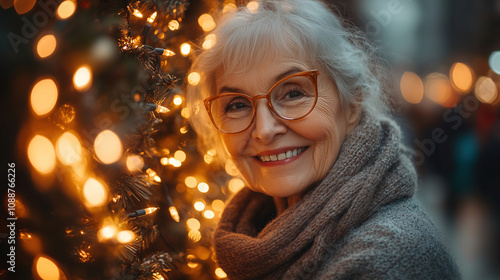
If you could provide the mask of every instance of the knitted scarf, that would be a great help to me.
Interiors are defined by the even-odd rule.
[[[323,180],[309,189],[303,199],[276,217],[272,213],[276,211],[272,197],[257,193],[245,187],[228,202],[214,235],[215,250],[218,262],[230,279],[313,279],[315,272],[328,250],[352,229],[357,227],[369,218],[381,207],[393,201],[412,196],[416,185],[416,172],[409,159],[407,151],[401,144],[401,134],[397,125],[388,119],[376,119],[363,112],[360,122],[344,141],[336,161]]]

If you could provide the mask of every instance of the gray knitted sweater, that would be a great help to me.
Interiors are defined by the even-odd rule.
[[[437,230],[412,198],[416,185],[416,173],[405,148],[401,145],[400,130],[391,120],[374,118],[364,113],[358,125],[344,141],[336,161],[324,179],[316,185],[311,186],[299,202],[277,215],[273,198],[243,187],[227,204],[214,235],[214,245],[218,262],[231,279],[460,279],[458,271]]]

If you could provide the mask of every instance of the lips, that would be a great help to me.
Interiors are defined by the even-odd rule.
[[[308,148],[306,147],[302,147],[300,148],[294,148],[289,150],[274,154],[269,154],[256,156],[257,159],[263,162],[271,162],[280,161],[295,157],[296,156],[300,154]]]

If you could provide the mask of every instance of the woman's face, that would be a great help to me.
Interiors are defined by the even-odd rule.
[[[318,85],[318,101],[313,111],[303,119],[297,120],[284,120],[274,115],[267,105],[267,99],[257,99],[256,104],[256,113],[254,121],[250,128],[239,134],[222,134],[223,143],[232,159],[251,189],[276,197],[288,197],[300,194],[309,186],[325,177],[328,171],[337,158],[340,147],[345,137],[356,125],[357,117],[348,110],[342,110],[336,86],[319,68]],[[273,62],[263,63],[245,74],[225,73],[221,71],[216,71],[216,82],[217,94],[224,87],[235,89],[252,97],[258,95],[266,94],[275,83],[280,75],[287,72],[290,74],[316,69],[303,63],[284,58],[280,58]],[[264,156],[277,157],[277,161],[263,161]],[[287,156],[284,160],[283,152]]]

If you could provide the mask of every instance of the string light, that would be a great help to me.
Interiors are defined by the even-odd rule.
[[[178,222],[180,221],[180,217],[176,207],[175,206],[171,206],[170,205],[169,210],[171,216],[174,220],[174,221]]]
[[[148,208],[137,210],[131,213],[130,213],[126,215],[130,218],[135,218],[151,214],[158,210],[160,208],[158,207],[150,207]]]
[[[152,24],[156,18],[157,14],[156,10],[155,12],[148,17],[147,20],[148,23]]]
[[[134,10],[132,14],[133,15],[136,17],[141,18],[144,16],[142,14],[139,10],[135,9]]]
[[[155,181],[159,183],[161,182],[161,178],[159,177],[155,171],[150,168],[149,167],[146,171],[146,172],[149,176],[151,178]]]
[[[227,274],[220,268],[216,268],[215,271],[216,276],[220,279],[227,278]]]
[[[57,42],[55,36],[51,34],[49,34],[40,38],[37,44],[37,53],[40,58],[45,58],[49,56],[55,51],[57,44]]]
[[[124,231],[120,231],[117,235],[117,241],[123,244],[128,243],[134,240],[135,238],[135,233],[129,230],[122,230]]]
[[[167,108],[163,106],[159,105],[158,104],[155,111],[158,113],[167,113],[171,111]]]
[[[175,97],[174,95],[173,103],[178,106],[182,104],[183,101],[181,96],[177,95]]]
[[[175,54],[175,52],[171,51],[171,50],[159,48],[155,48],[154,51],[161,55],[168,57],[176,55]]]
[[[98,233],[98,236],[101,241],[105,240],[110,239],[116,235],[118,230],[116,226],[114,225],[108,225],[101,228]]]

